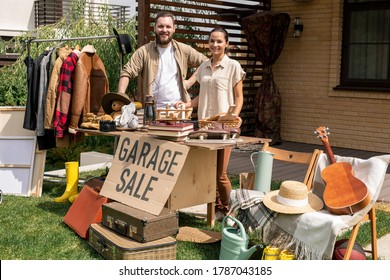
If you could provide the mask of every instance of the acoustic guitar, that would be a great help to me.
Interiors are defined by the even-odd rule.
[[[339,215],[354,214],[369,204],[370,198],[368,190],[365,184],[360,180],[354,176],[351,164],[344,162],[336,162],[335,158],[328,139],[329,129],[325,127],[319,127],[315,132],[321,140],[323,144],[330,163],[331,164],[322,170],[321,175],[326,184],[323,196],[324,202],[329,212],[333,214]]]

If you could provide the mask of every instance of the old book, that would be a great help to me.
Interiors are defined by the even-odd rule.
[[[161,136],[167,136],[178,137],[187,136],[192,130],[179,131],[167,130],[151,130],[149,126],[148,134],[150,135]]]
[[[149,130],[154,130],[173,131],[184,131],[193,130],[194,128],[193,123],[183,123],[185,122],[179,123],[173,123],[173,124],[165,122],[160,122],[152,124],[149,126]]]
[[[188,138],[188,136],[187,135],[181,136],[166,136],[156,135],[154,136],[160,139],[171,141],[178,142],[182,142],[187,140]]]

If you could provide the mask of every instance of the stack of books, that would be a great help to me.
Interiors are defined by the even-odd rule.
[[[143,125],[144,117],[144,109],[137,109],[136,111],[136,115],[138,118],[138,129],[141,129]]]
[[[194,128],[193,123],[181,122],[170,123],[168,122],[158,122],[151,125],[149,125],[148,132],[149,135],[153,135],[158,137],[161,138],[172,141],[182,141],[186,140],[189,133],[190,132],[194,130]]]

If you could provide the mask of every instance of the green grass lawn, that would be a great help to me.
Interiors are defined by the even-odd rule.
[[[42,197],[24,197],[7,195],[3,198],[3,202],[0,206],[0,260],[51,260],[55,259],[64,260],[96,260],[103,259],[90,245],[63,222],[63,218],[71,205],[70,203],[54,203],[53,199],[61,195],[64,191],[65,183],[44,182]],[[219,258],[220,242],[209,244],[199,244],[177,241],[177,260],[211,260]],[[179,220],[180,226],[190,226],[198,228],[219,231],[221,230],[221,224],[217,222],[213,229],[208,228],[205,221],[187,214],[180,213]],[[377,211],[378,238],[390,232],[390,212]],[[369,236],[368,223],[361,227],[357,242],[364,246],[369,242]],[[250,259],[261,259],[261,252],[257,251]],[[233,186],[238,187],[238,177],[232,177]],[[250,242],[255,243],[255,239]]]

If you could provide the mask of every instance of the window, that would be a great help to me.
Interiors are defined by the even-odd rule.
[[[339,87],[344,88],[371,90],[390,90],[390,0],[345,0],[344,5],[343,34],[341,80]]]

